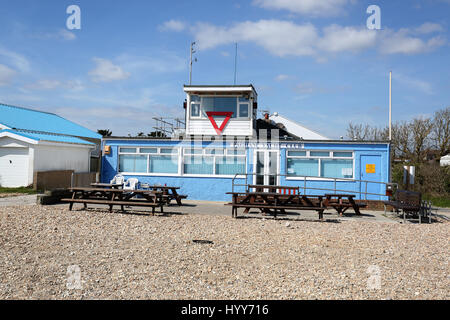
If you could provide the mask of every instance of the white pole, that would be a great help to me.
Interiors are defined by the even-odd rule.
[[[392,141],[392,71],[390,72],[389,81],[389,140]]]

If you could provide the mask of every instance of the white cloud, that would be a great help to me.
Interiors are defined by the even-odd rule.
[[[42,79],[44,80],[39,80],[35,82],[25,86],[26,88],[36,90],[51,90],[61,86],[61,82],[57,80],[52,80]]]
[[[369,30],[364,26],[341,26],[334,24],[319,30],[312,24],[297,24],[291,21],[277,20],[260,20],[255,22],[247,21],[234,24],[228,27],[214,25],[207,23],[198,23],[191,28],[200,49],[209,49],[236,42],[252,42],[276,56],[282,57],[289,56],[311,56],[320,62],[327,61],[327,56],[331,53],[349,52],[356,53],[373,48],[384,54],[415,54],[433,51],[446,43],[446,39],[439,35],[431,38],[416,36],[417,30],[426,31],[437,30],[437,26],[427,25],[414,29],[401,29],[397,31],[388,29],[381,31]]]
[[[428,22],[429,23],[425,23],[420,26],[416,28],[415,27],[415,32],[421,34],[427,34],[431,33],[440,32],[444,31],[444,29],[441,25],[436,23],[432,23]]]
[[[42,79],[24,86],[26,89],[37,90],[51,90],[58,89],[62,88],[74,91],[79,91],[84,89],[84,87],[81,81],[79,80],[75,80],[63,81],[48,79]]]
[[[338,25],[332,25],[324,29],[324,35],[320,41],[319,46],[322,50],[330,52],[341,52],[343,51],[358,52],[376,45],[377,33],[364,27],[359,28],[353,27],[342,27]]]
[[[99,58],[92,58],[96,64],[96,68],[90,71],[89,74],[91,77],[92,81],[97,82],[109,82],[127,79],[130,77],[130,73],[126,72],[119,66],[113,64],[110,60]]]
[[[40,39],[44,40],[55,39],[71,41],[71,40],[75,40],[77,37],[74,33],[64,28],[62,28],[57,31],[47,32],[48,33],[43,32],[35,33],[30,36],[33,38]]]
[[[416,90],[418,90],[426,94],[432,95],[434,92],[432,84],[424,80],[419,79],[408,76],[401,73],[395,72],[393,75],[393,81],[397,81],[404,85],[405,85]]]
[[[355,1],[343,0],[254,0],[253,4],[267,9],[284,10],[289,11],[293,13],[311,16],[334,16],[342,13],[344,6],[350,3],[352,3]]]
[[[279,82],[287,80],[291,78],[291,76],[284,74],[280,74],[275,77],[275,81],[278,81]]]
[[[161,31],[172,31],[179,32],[183,31],[186,27],[185,23],[181,21],[175,20],[170,20],[165,22],[157,28]]]
[[[148,56],[139,56],[131,54],[126,53],[121,55],[117,57],[116,61],[124,68],[136,74],[143,71],[160,73],[177,72],[185,70],[187,67],[187,63],[186,58],[179,56],[171,52],[164,52],[156,54],[151,54]]]
[[[264,48],[272,54],[278,56],[282,56],[293,55],[297,56],[312,55],[315,53],[314,44],[318,37],[316,28],[311,24],[298,25],[290,21],[272,20],[260,20],[256,22],[249,21],[236,24],[230,28],[222,27],[218,27],[210,24],[202,23],[195,24],[193,31],[198,41],[199,49],[208,49],[220,45],[243,41],[248,41],[253,42]]]
[[[10,84],[13,78],[16,74],[16,71],[15,71],[4,65],[0,64],[0,86],[2,86]]]
[[[411,30],[407,29],[401,29],[395,33],[395,31],[387,30],[387,33],[383,34],[380,43],[379,51],[384,54],[415,54],[433,51],[437,48],[444,45],[446,41],[443,37],[439,36],[434,37],[429,39],[424,39],[411,35]]]
[[[58,34],[59,36],[60,37],[65,40],[74,40],[76,39],[76,35],[72,32],[69,31],[65,29],[61,29]]]
[[[17,70],[21,72],[28,72],[30,69],[30,64],[28,60],[22,55],[17,53],[0,47],[0,61],[2,61],[7,64],[8,64],[13,67]]]

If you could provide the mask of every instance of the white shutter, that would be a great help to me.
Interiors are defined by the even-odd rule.
[[[0,147],[0,187],[20,187],[28,185],[29,155],[29,148],[22,148]]]

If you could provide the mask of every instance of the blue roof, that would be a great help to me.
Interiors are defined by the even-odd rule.
[[[24,132],[15,130],[11,130],[7,129],[8,130],[0,130],[0,133],[7,132],[13,133],[33,140],[38,141],[46,141],[66,143],[77,144],[81,144],[90,145],[94,146],[95,144],[79,138],[67,136],[60,135],[56,135],[37,133]]]
[[[83,137],[98,139],[102,139],[102,136],[84,127],[63,118],[55,114],[19,107],[2,104],[0,102],[0,123],[12,129],[35,131],[53,134],[58,134]]]

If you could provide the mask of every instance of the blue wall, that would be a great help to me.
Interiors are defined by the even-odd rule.
[[[176,186],[180,187],[179,193],[188,195],[188,199],[197,200],[224,201],[230,201],[231,197],[225,193],[232,191],[232,179],[220,177],[153,176],[136,174],[125,178],[136,177],[142,183]],[[307,150],[325,150],[344,151],[353,150],[355,154],[355,180],[360,180],[362,171],[366,169],[361,163],[361,156],[366,155],[381,156],[381,168],[381,182],[389,182],[389,144],[362,144],[347,142],[345,143],[299,143]],[[109,182],[118,172],[118,146],[142,146],[146,147],[171,146],[180,146],[180,142],[169,140],[164,141],[140,140],[106,140],[102,144],[111,146],[111,154],[102,156],[102,163],[101,182]],[[350,181],[338,181],[336,185],[337,189],[346,190],[355,193],[359,197],[358,191],[365,191],[365,183]],[[320,179],[307,182],[306,187],[334,189],[334,181]],[[304,179],[294,180],[290,178],[280,177],[280,185],[304,187]],[[286,174],[286,148],[280,148],[280,174]],[[247,173],[253,173],[253,156],[254,148],[247,148]],[[381,192],[385,193],[385,186],[378,184],[369,184],[367,189]],[[329,190],[306,190],[306,194],[316,194],[333,193]],[[211,142],[196,142],[195,146],[207,147]],[[368,196],[367,199],[376,200],[383,200],[387,197],[375,196]],[[245,179],[236,179],[235,183],[244,184]],[[243,191],[245,187],[236,187],[233,191]],[[193,144],[183,142],[181,146],[188,146]],[[252,184],[252,175],[246,180]],[[365,199],[364,194],[360,198]]]

